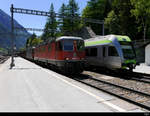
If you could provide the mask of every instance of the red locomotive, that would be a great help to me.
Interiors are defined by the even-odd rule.
[[[38,62],[44,63],[44,64],[49,66],[53,68],[53,67],[57,68],[66,73],[73,74],[81,73],[83,71],[84,67],[85,49],[84,45],[84,41],[83,39],[79,37],[63,36],[56,39],[50,40],[52,41],[45,44],[42,44],[36,47],[31,49],[27,49],[26,54],[26,58]]]

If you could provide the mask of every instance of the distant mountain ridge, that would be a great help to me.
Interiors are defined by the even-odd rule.
[[[11,17],[3,11],[0,9],[0,48],[11,48],[11,37],[10,33],[11,31]],[[15,31],[15,35],[16,34],[20,36],[15,36],[15,43],[17,48],[19,48],[24,47],[27,39],[30,35],[30,33],[29,33],[25,30],[17,30],[19,31]],[[21,28],[25,28],[21,25],[20,25],[14,18],[14,27]]]

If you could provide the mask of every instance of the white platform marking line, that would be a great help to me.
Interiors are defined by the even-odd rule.
[[[44,71],[57,78],[70,85],[77,88],[78,89],[79,89],[84,92],[92,96],[97,99],[101,102],[113,108],[114,109],[115,109],[120,112],[126,112],[126,110],[119,107],[109,102],[98,96],[97,96],[94,94],[84,89],[69,82],[59,77],[55,74],[46,70],[47,69],[41,69]]]

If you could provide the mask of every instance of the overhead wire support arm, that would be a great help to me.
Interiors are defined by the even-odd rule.
[[[13,8],[13,12],[16,13],[26,14],[37,15],[46,16],[50,16],[50,13],[48,12],[36,10],[25,9],[21,8]],[[100,24],[104,24],[104,21],[102,20],[100,20],[88,18],[76,17],[75,15],[72,19],[72,17],[65,16],[59,15],[61,14],[56,13],[55,17],[62,18],[62,17],[67,19],[76,20],[82,20],[86,22],[88,22]]]
[[[13,8],[13,12],[16,13],[26,14],[35,15],[48,16],[50,16],[50,13],[48,12],[35,10],[26,9],[18,8]]]
[[[29,31],[33,31],[44,32],[44,29],[36,28],[20,28],[16,27],[13,29],[18,30],[22,30]],[[53,29],[49,29],[45,31],[49,32],[56,31],[58,30]],[[58,31],[58,32],[59,32],[60,31]]]
[[[12,12],[15,13],[27,14],[32,15],[46,16],[50,17],[52,15],[48,12],[36,10],[34,10],[19,8],[12,8]],[[97,24],[101,24],[102,26],[102,35],[104,35],[104,21],[102,20],[100,20],[88,18],[76,17],[75,15],[74,17],[62,16],[60,14],[56,13],[55,16],[55,17],[62,18],[62,17],[66,19],[75,20],[80,20],[81,22],[81,20],[85,22],[96,23]]]

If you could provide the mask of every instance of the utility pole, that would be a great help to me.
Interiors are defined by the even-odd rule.
[[[144,38],[143,36],[144,40],[144,44],[145,43],[146,35],[146,26],[144,26]]]
[[[103,22],[102,25],[102,35],[104,36],[105,35],[104,24],[104,20],[101,22]]]
[[[13,4],[12,4],[10,9],[11,15],[11,45],[12,43],[11,49],[12,47],[11,52],[11,60],[10,69],[14,68],[12,67],[15,66],[14,61],[14,22],[13,9]]]

